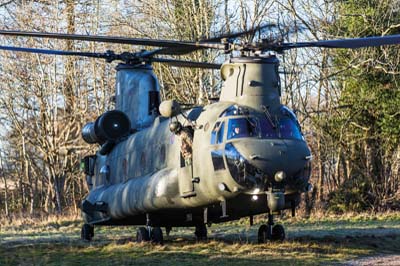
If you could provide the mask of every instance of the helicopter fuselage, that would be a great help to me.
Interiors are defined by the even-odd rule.
[[[97,155],[92,183],[93,187],[86,200],[93,205],[106,205],[102,211],[83,212],[87,223],[98,224],[144,224],[150,215],[152,223],[159,226],[187,226],[203,222],[216,223],[267,212],[293,208],[298,205],[300,194],[308,183],[309,151],[294,117],[289,114],[287,108],[282,106],[283,113],[269,121],[265,113],[230,102],[219,102],[202,108],[196,108],[187,112],[187,117],[196,124],[194,129],[192,165],[186,166],[180,151],[181,145],[180,137],[169,131],[169,119],[157,117],[152,125],[131,135],[118,143],[108,155]],[[267,204],[277,195],[282,197],[277,207]],[[276,180],[276,173],[283,173],[283,180]],[[179,116],[178,120],[185,122],[184,116]]]

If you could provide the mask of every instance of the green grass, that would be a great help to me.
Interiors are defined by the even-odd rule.
[[[280,222],[285,225],[288,237],[286,241],[277,243],[256,244],[258,225],[251,226],[245,224],[245,220],[213,226],[209,229],[210,241],[202,243],[198,243],[194,240],[192,228],[174,228],[170,237],[166,238],[165,245],[139,244],[133,242],[135,235],[135,227],[95,227],[95,237],[91,243],[81,241],[79,237],[81,225],[79,221],[55,221],[34,225],[25,224],[17,226],[12,225],[2,226],[0,233],[0,265],[160,265],[219,265],[223,266],[248,265],[334,265],[356,258],[378,254],[400,254],[400,215],[396,214],[375,216],[329,217],[309,220],[301,219],[286,219]],[[258,224],[265,222],[256,218]]]

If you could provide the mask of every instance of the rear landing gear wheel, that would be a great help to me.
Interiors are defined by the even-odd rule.
[[[172,229],[172,227],[170,226],[168,226],[166,227],[165,228],[166,235],[168,238]]]
[[[153,227],[151,231],[151,239],[152,243],[163,245],[163,233],[161,228],[159,227]]]
[[[269,238],[268,226],[264,224],[260,226],[258,232],[258,243],[261,244],[267,242],[267,241]]]
[[[207,240],[207,228],[205,224],[199,224],[201,225],[197,225],[195,230],[195,234],[197,241],[203,241]]]
[[[136,241],[137,243],[146,242],[150,240],[149,234],[148,230],[144,227],[139,227],[137,231],[136,237]]]
[[[274,241],[283,241],[285,238],[285,231],[283,226],[279,224],[272,226],[272,233],[271,240]]]
[[[81,239],[87,241],[91,241],[94,236],[94,226],[89,224],[85,224],[82,226],[81,233]]]

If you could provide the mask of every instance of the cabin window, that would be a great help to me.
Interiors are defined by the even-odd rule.
[[[94,169],[95,165],[96,157],[95,155],[89,155],[91,156],[86,156],[82,159],[81,163],[81,167],[86,175],[93,176],[94,174]]]
[[[164,144],[161,144],[160,149],[160,159],[159,157],[160,166],[164,166],[166,158],[166,148]]]
[[[259,130],[257,124],[257,120],[253,118],[245,117],[247,118],[240,118],[230,119],[228,125],[228,139],[242,138],[257,137],[259,136]]]
[[[141,155],[140,159],[140,163],[141,175],[146,174],[147,166],[147,161],[145,152],[142,152]]]
[[[110,181],[110,167],[107,165],[103,165],[100,169],[100,174],[101,178],[103,181],[103,183],[109,183]]]
[[[217,122],[214,127],[214,128],[211,133],[211,144],[219,144],[223,142],[224,134],[224,122]]]
[[[154,113],[155,114],[159,114],[159,113],[158,109],[160,104],[160,99],[159,92],[157,91],[149,91],[149,95],[148,114],[151,115]]]

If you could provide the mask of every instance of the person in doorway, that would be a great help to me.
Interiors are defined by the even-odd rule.
[[[193,135],[194,131],[192,126],[187,126],[183,127],[181,123],[177,121],[170,123],[170,131],[177,135],[181,138],[181,154],[185,161],[185,165],[188,166],[192,165],[192,155]]]

